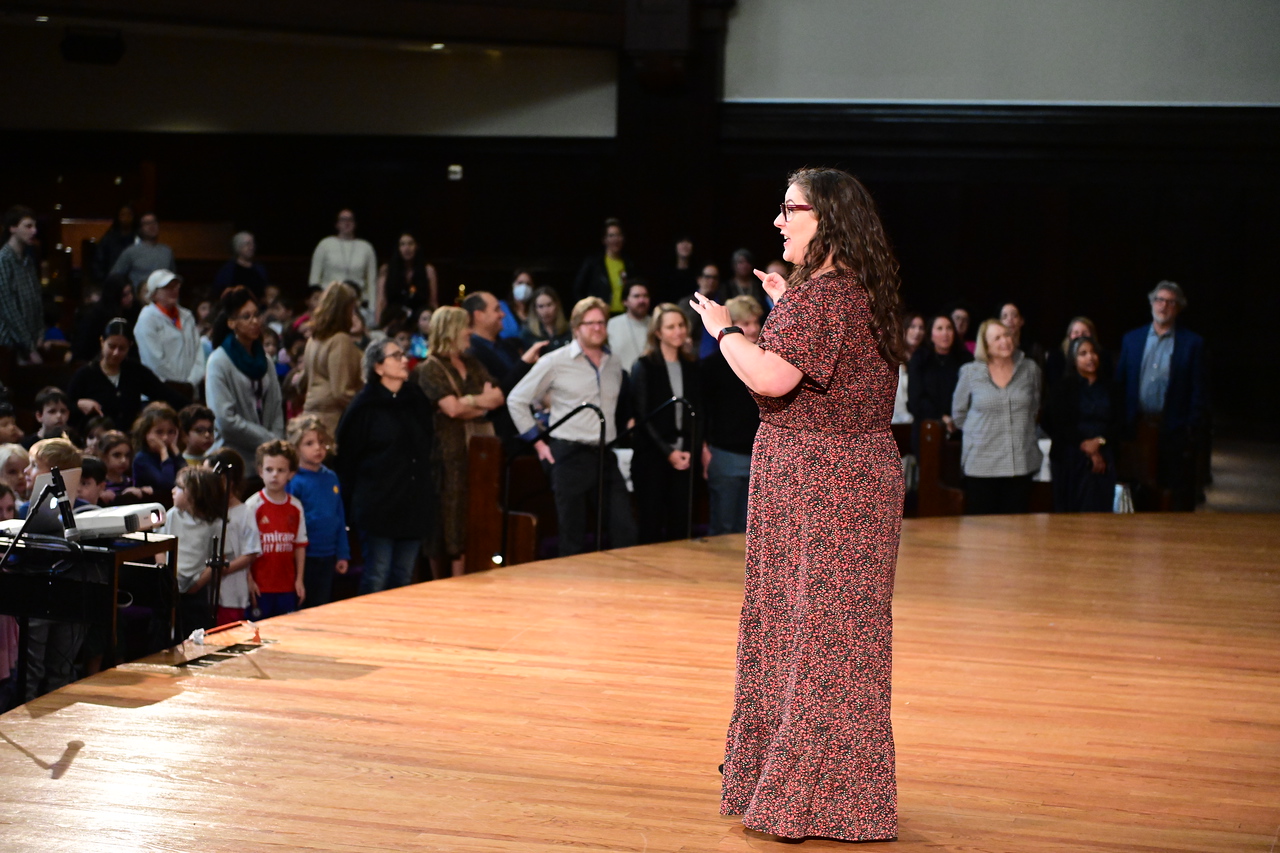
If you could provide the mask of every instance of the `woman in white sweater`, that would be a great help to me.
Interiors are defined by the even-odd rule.
[[[247,462],[254,459],[257,447],[264,442],[285,437],[285,421],[282,397],[276,372],[267,358],[262,343],[262,324],[259,307],[251,291],[241,285],[229,289],[223,295],[211,335],[214,349],[207,362],[206,393],[208,405],[215,415],[216,447],[226,446],[235,449]]]
[[[205,354],[200,342],[199,333],[194,315],[178,303],[182,278],[169,270],[155,270],[146,281],[152,301],[141,310],[134,328],[134,335],[140,361],[162,380],[188,383],[197,387],[206,374]],[[119,426],[127,430],[128,424]]]

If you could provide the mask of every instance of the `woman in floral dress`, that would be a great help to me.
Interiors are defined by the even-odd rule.
[[[892,596],[901,523],[903,485],[899,455],[890,428],[899,367],[905,358],[896,262],[869,194],[855,178],[837,169],[805,169],[792,175],[776,225],[784,238],[784,258],[796,266],[789,280],[755,271],[776,304],[755,346],[735,331],[724,307],[696,296],[693,305],[730,364],[755,397],[761,413],[751,472],[744,600],[740,624],[734,708],[727,739],[721,813],[741,816],[745,826],[787,839],[821,837],[855,841],[895,839],[897,832],[895,764],[890,716]]]

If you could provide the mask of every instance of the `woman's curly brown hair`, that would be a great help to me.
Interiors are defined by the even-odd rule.
[[[899,265],[886,235],[876,206],[868,191],[857,179],[842,170],[827,168],[804,168],[791,173],[787,186],[798,185],[817,218],[817,232],[807,248],[804,260],[793,269],[788,284],[795,285],[813,278],[830,261],[837,269],[853,272],[868,294],[872,315],[872,331],[878,342],[878,349],[890,364],[898,365],[907,361],[902,319],[903,307],[900,295]]]

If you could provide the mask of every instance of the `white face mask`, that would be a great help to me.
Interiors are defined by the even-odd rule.
[[[532,288],[529,284],[522,282],[513,283],[513,297],[520,302],[524,302],[528,300],[532,292]]]

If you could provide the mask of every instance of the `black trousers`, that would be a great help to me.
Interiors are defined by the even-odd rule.
[[[1009,477],[964,477],[965,514],[970,515],[1003,514],[1017,514],[1029,512],[1032,481],[1032,473],[1023,476]]]
[[[598,446],[557,440],[551,440],[550,447],[555,462],[551,469],[551,482],[554,493],[559,530],[559,555],[564,556],[582,553],[585,547],[585,533],[589,510],[595,504],[598,488]],[[606,449],[604,461],[604,489],[603,526],[607,544],[613,548],[636,545],[636,526],[631,512],[630,499],[614,453]]]
[[[631,469],[639,522],[639,540],[642,545],[686,538],[689,518],[689,487],[692,468],[681,471],[674,470],[667,458],[658,453],[637,450],[633,458]]]

